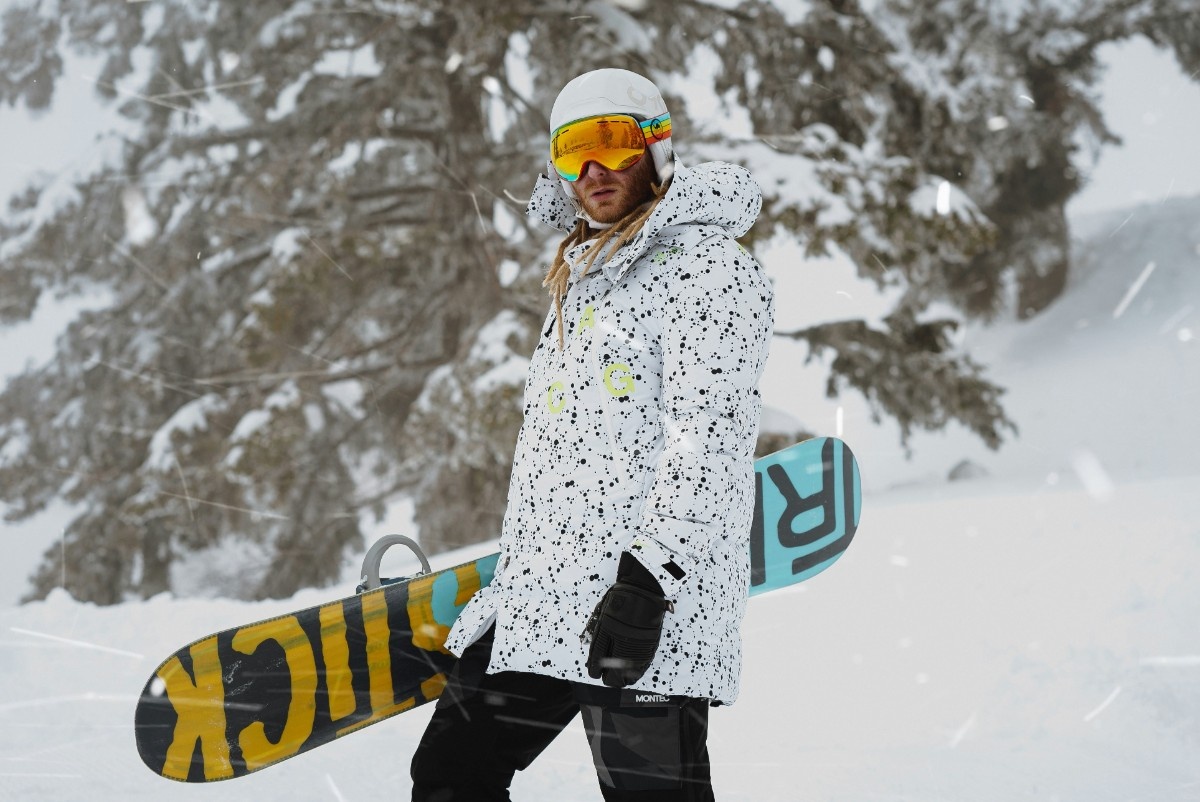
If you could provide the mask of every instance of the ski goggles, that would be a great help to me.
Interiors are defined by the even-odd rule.
[[[641,122],[626,114],[599,115],[578,120],[562,125],[553,132],[551,139],[551,160],[557,173],[565,180],[572,182],[577,181],[585,164],[592,160],[610,170],[622,171],[634,165],[644,154],[648,146],[671,136],[670,114],[664,114]]]

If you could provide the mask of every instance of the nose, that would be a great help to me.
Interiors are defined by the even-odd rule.
[[[586,161],[580,170],[578,181],[582,181],[585,177],[602,178],[611,172],[601,164],[595,161]]]

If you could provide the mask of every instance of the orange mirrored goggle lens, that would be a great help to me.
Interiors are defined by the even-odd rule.
[[[584,166],[588,161],[595,161],[610,170],[621,171],[633,166],[645,152],[647,145],[670,136],[670,116],[666,114],[641,123],[629,115],[604,115],[582,119],[562,126],[555,131],[551,139],[551,159],[558,174],[567,181],[577,181]]]

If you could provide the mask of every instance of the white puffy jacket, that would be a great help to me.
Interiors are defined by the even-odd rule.
[[[749,583],[748,541],[754,504],[753,457],[761,406],[757,385],[766,360],[773,321],[773,289],[759,264],[734,240],[749,230],[761,207],[761,191],[743,168],[722,162],[677,169],[672,185],[636,239],[582,277],[584,243],[566,254],[574,272],[563,306],[566,346],[560,351],[553,309],[532,358],[525,391],[525,418],[517,443],[496,578],[470,601],[451,631],[446,647],[458,655],[495,620],[496,633],[489,671],[520,670],[592,684],[585,667],[589,645],[581,637],[593,608],[614,581],[620,553],[628,549],[656,576],[675,611],[667,614],[657,656],[635,689],[731,702],[737,697],[741,655],[740,627]],[[574,225],[574,213],[556,180],[541,178],[528,212],[562,231]]]

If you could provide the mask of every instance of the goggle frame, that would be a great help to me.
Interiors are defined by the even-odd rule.
[[[595,115],[575,120],[558,127],[551,135],[551,161],[560,178],[569,182],[576,182],[587,162],[594,161],[612,171],[623,171],[635,165],[644,156],[649,145],[671,137],[671,122],[669,112],[643,121],[625,113]],[[600,123],[611,121],[630,121],[640,133],[640,142],[629,142],[627,137],[623,147],[603,147]],[[580,143],[568,152],[557,154],[559,140],[566,130],[590,122],[595,122],[592,126],[576,133]]]

